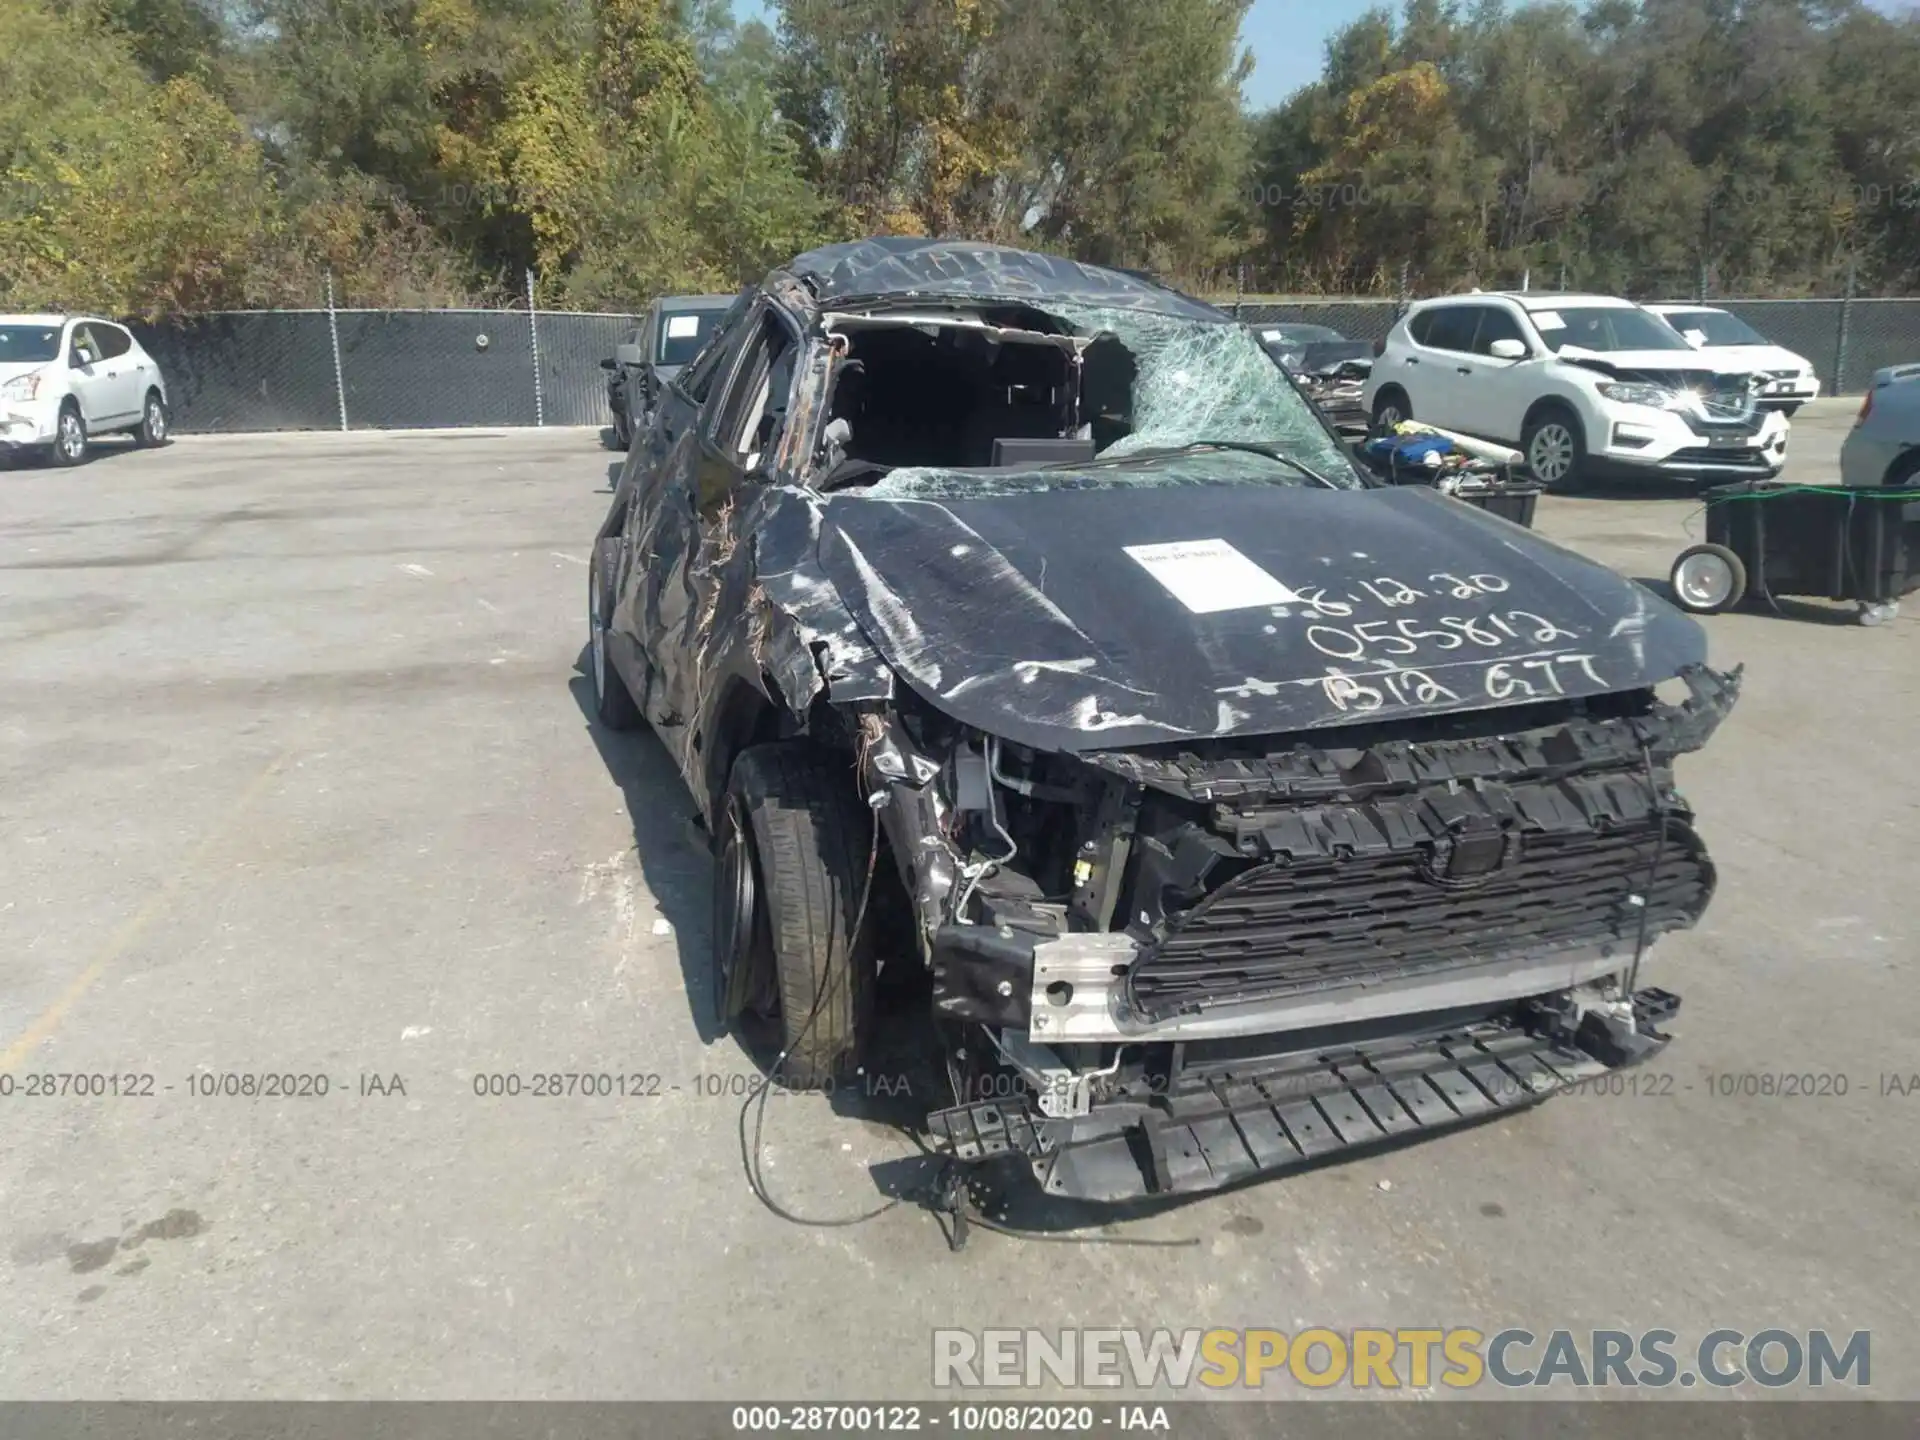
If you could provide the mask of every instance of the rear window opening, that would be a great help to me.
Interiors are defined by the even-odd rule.
[[[725,312],[720,310],[707,309],[695,311],[669,311],[662,314],[655,362],[665,365],[678,366],[688,364],[698,355]]]
[[[823,325],[838,351],[825,409],[826,456],[814,484],[823,491],[861,488],[889,498],[935,498],[1065,487],[1240,483],[1312,484],[1298,470],[1267,455],[1222,453],[1221,443],[1249,442],[1279,450],[1345,489],[1362,485],[1332,435],[1252,336],[1241,325],[1063,303],[1056,312],[1013,306],[824,315]],[[1117,463],[1136,453],[1142,463]]]
[[[858,472],[876,477],[898,467],[989,468],[1091,457],[1102,438],[1092,433],[1083,414],[1084,372],[1093,369],[1091,350],[1118,349],[1114,342],[1095,342],[1085,360],[1075,354],[1071,341],[1018,323],[1045,317],[1014,317],[1014,325],[1000,329],[979,316],[889,324],[857,323],[839,331],[848,346],[837,366],[827,419],[844,422],[843,479]],[[1108,440],[1125,432],[1123,415],[1100,427]]]

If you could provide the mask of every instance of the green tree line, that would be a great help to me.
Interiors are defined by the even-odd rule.
[[[660,291],[729,289],[807,245],[879,232],[995,239],[1157,272],[1195,288],[1377,293],[1556,280],[1631,293],[1764,293],[1905,292],[1920,285],[1920,17],[1895,18],[1856,0],[1594,0],[1584,5],[1419,0],[1367,13],[1329,41],[1320,78],[1265,114],[1244,107],[1246,0],[779,0],[768,23],[736,24],[725,0],[5,0],[0,23],[0,308],[85,308],[135,315],[318,304],[329,276],[343,305],[495,303],[519,296],[531,270],[545,305],[630,311]]]

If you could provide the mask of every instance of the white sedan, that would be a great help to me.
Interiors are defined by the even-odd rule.
[[[140,445],[156,446],[168,439],[169,417],[166,387],[158,365],[124,326],[93,317],[40,314],[0,315],[0,451],[46,455],[59,465],[76,465],[86,457],[91,437],[108,432],[131,432]]]

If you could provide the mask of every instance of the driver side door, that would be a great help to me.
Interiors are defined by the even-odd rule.
[[[1502,303],[1483,306],[1470,363],[1476,370],[1476,382],[1472,387],[1472,405],[1466,432],[1509,445],[1518,446],[1527,410],[1538,393],[1539,346],[1530,338],[1516,311]],[[1491,353],[1495,341],[1516,341],[1528,350],[1524,358],[1504,358]]]
[[[686,574],[698,536],[694,499],[702,421],[747,332],[748,290],[717,328],[703,354],[655,397],[656,419],[635,436],[622,472],[614,508],[622,541],[612,616],[615,629],[633,637],[635,669],[628,686],[649,720],[668,741],[686,719],[673,705],[664,677],[675,664],[675,650],[687,621]]]
[[[755,487],[762,482],[791,393],[800,335],[773,305],[763,300],[738,319],[739,336],[723,352],[700,410],[675,445],[676,491],[664,501],[654,538],[648,582],[657,598],[652,604],[658,640],[656,655],[666,707],[681,725],[698,712],[704,673],[701,650],[736,619],[724,613],[718,597],[724,565],[740,544],[750,543],[737,528]],[[698,369],[710,358],[704,354],[693,368]]]

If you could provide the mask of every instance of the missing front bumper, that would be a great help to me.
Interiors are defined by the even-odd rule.
[[[949,1108],[928,1117],[933,1149],[967,1165],[1024,1158],[1044,1194],[1065,1199],[1111,1203],[1152,1197],[1199,1194],[1437,1132],[1532,1105],[1560,1090],[1656,1054],[1670,1038],[1657,1027],[1678,1009],[1678,998],[1660,990],[1643,990],[1634,995],[1634,1025],[1610,1023],[1591,1013],[1576,1031],[1493,1021],[1441,1034],[1335,1050],[1258,1067],[1243,1067],[1173,1084],[1160,1096],[1096,1102],[1088,1115],[1049,1119],[1023,1099],[1011,1098]]]

